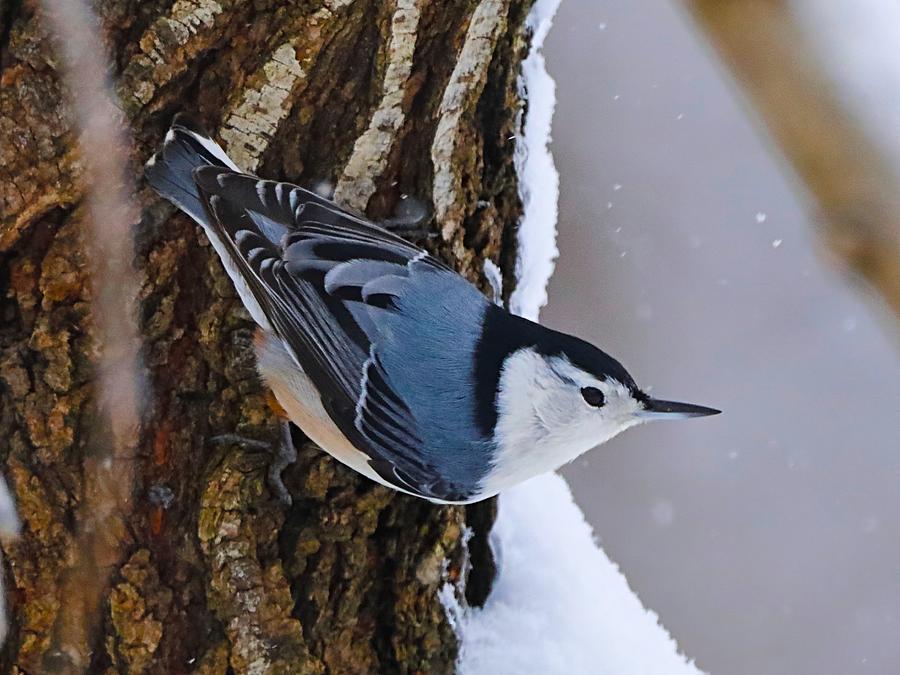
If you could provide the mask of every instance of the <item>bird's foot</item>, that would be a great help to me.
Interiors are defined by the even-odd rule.
[[[280,442],[275,450],[275,455],[268,469],[268,485],[285,507],[290,507],[293,499],[283,481],[282,474],[284,470],[297,461],[297,452],[292,439],[290,424],[287,420],[280,420],[280,431],[281,437]]]
[[[210,442],[217,445],[237,445],[245,449],[258,450],[270,450],[273,445],[269,442],[239,435],[240,434],[225,433],[208,438]]]
[[[423,201],[417,198],[403,195],[398,203],[392,216],[381,222],[382,226],[397,235],[409,239],[427,239],[437,237],[439,233],[430,226],[433,219],[430,211]]]
[[[283,471],[297,460],[297,452],[292,440],[290,424],[287,420],[279,420],[280,428],[280,438],[278,443],[274,444],[269,442],[228,433],[211,437],[210,441],[216,444],[233,444],[252,450],[267,451],[271,453],[272,457],[268,465],[267,476],[267,483],[270,489],[282,504],[286,507],[292,506],[292,498],[283,481],[282,475]]]

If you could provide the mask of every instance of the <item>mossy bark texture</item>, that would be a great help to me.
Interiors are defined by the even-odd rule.
[[[512,157],[521,104],[516,79],[528,39],[523,24],[530,0],[319,0],[97,0],[93,4],[102,22],[116,91],[133,136],[134,198],[143,215],[134,227],[148,408],[136,457],[133,508],[114,536],[122,542],[120,558],[104,562],[111,576],[93,632],[60,654],[52,637],[69,598],[60,591],[77,555],[78,508],[91,486],[85,475],[97,439],[89,271],[92,264],[82,245],[85,218],[79,152],[104,152],[104,148],[77,149],[56,55],[33,3],[5,0],[0,2],[0,466],[13,489],[24,526],[23,538],[3,547],[12,630],[0,657],[1,672],[182,673],[450,673],[458,645],[436,593],[446,582],[483,598],[492,572],[485,542],[495,506],[440,507],[386,490],[344,468],[294,432],[301,458],[284,475],[295,502],[286,510],[269,492],[265,479],[268,452],[210,441],[222,433],[275,441],[278,435],[253,363],[251,323],[200,228],[150,191],[140,179],[140,166],[158,145],[174,113],[188,110],[206,124],[245,170],[302,184],[329,183],[340,200],[381,220],[395,215],[407,195],[431,206],[424,245],[487,290],[482,271],[485,259],[511,271],[520,206]],[[467,538],[475,561],[466,563]]]

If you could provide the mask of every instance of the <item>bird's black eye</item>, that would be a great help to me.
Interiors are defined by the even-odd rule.
[[[605,397],[602,391],[594,387],[582,387],[581,393],[585,401],[590,405],[598,408],[604,405],[605,401]]]

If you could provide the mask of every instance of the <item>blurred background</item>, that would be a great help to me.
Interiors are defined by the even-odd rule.
[[[628,432],[563,470],[604,548],[690,657],[711,673],[900,673],[900,359],[897,316],[897,186],[900,78],[900,4],[883,1],[684,3],[613,0],[563,0],[545,46],[548,69],[558,85],[552,147],[561,181],[558,264],[542,322],[587,338],[621,359],[640,383],[662,397],[711,405],[725,410],[719,418],[646,426]]]

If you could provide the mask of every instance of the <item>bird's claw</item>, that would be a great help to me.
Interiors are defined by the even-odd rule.
[[[417,198],[403,195],[398,203],[392,216],[382,221],[381,225],[396,235],[409,239],[429,239],[438,236],[438,232],[432,227],[433,215],[423,201]]]
[[[270,489],[281,503],[286,507],[290,507],[292,503],[292,498],[282,478],[283,471],[297,460],[297,452],[292,439],[289,421],[280,421],[280,439],[277,444],[229,433],[218,435],[210,438],[210,441],[216,444],[233,444],[253,450],[265,450],[272,453],[273,457],[268,466],[267,475],[267,483]]]
[[[292,439],[289,421],[281,421],[281,439],[275,451],[275,455],[268,469],[268,485],[285,507],[290,507],[293,499],[283,481],[282,472],[297,460],[297,452]]]

